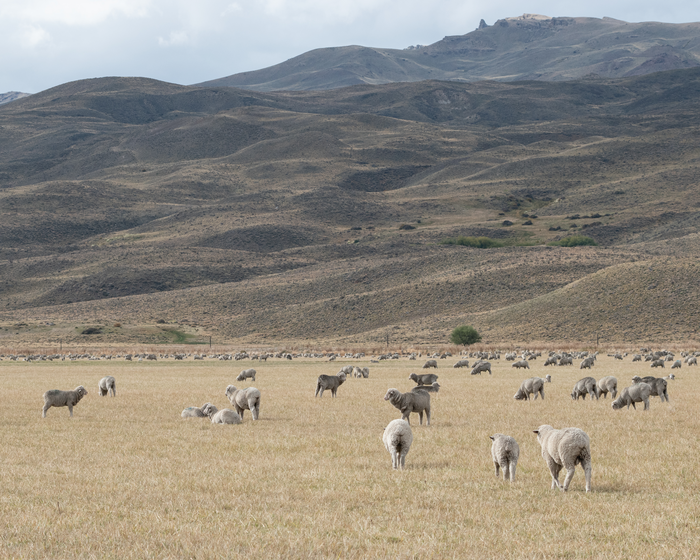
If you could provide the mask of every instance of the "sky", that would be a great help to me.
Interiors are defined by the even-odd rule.
[[[415,44],[429,45],[449,35],[463,35],[477,28],[482,18],[490,25],[499,19],[530,13],[556,17],[568,16],[611,17],[629,22],[658,21],[672,23],[700,22],[700,3],[696,0],[590,0],[584,3],[558,0],[493,0],[477,2],[470,0],[0,0],[0,93],[15,91],[34,93],[74,80],[108,76],[140,76],[186,85],[271,66],[317,48],[352,45],[401,49]]]

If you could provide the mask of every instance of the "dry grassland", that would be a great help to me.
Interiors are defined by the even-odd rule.
[[[408,375],[422,364],[405,360],[370,364],[370,380],[347,379],[335,398],[313,398],[316,376],[335,373],[343,362],[271,360],[267,362],[120,362],[0,363],[2,445],[0,479],[0,557],[13,558],[697,558],[700,547],[700,441],[697,370],[683,368],[669,385],[670,404],[652,398],[651,410],[612,411],[609,400],[572,402],[569,395],[575,381],[587,374],[575,367],[544,368],[540,359],[529,372],[515,371],[505,360],[494,364],[494,376],[475,376],[439,361],[441,392],[433,397],[433,425],[420,427],[412,417],[414,440],[404,472],[394,472],[381,440],[383,428],[400,413],[381,398],[389,387],[410,390]],[[593,493],[585,494],[583,473],[579,467],[568,494],[550,490],[550,478],[532,430],[543,424],[584,428],[592,440]],[[221,409],[228,404],[223,391],[241,369],[252,366],[259,370],[256,385],[262,392],[261,420],[252,422],[248,412],[241,426],[213,425],[206,420],[179,418],[182,408],[211,401]],[[522,450],[515,484],[494,478],[488,435],[499,432],[515,436]],[[81,383],[90,391],[69,418],[67,408],[53,408],[41,419],[42,393],[49,388],[73,389]],[[591,374],[597,378],[614,373],[623,388],[633,375],[656,373],[647,366],[602,356]],[[553,375],[544,402],[515,402],[512,397],[524,377]],[[106,374],[117,377],[117,398],[100,398],[97,393],[97,381]]]

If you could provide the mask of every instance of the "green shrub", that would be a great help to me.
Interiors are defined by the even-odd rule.
[[[478,237],[460,236],[456,238],[448,238],[441,241],[441,244],[454,245],[458,245],[477,248],[486,248],[503,247],[505,243],[484,236]]]
[[[593,239],[589,237],[581,235],[570,235],[560,240],[549,243],[549,245],[554,246],[570,247],[581,246],[598,246],[597,242]]]
[[[455,328],[450,335],[450,341],[454,344],[466,346],[481,341],[481,335],[471,326],[464,325]]]

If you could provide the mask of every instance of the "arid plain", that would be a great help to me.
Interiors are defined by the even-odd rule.
[[[585,375],[577,366],[545,367],[540,357],[528,371],[514,370],[504,359],[493,361],[493,375],[470,376],[468,370],[452,369],[456,357],[438,361],[440,392],[432,395],[432,425],[426,428],[411,417],[414,439],[404,471],[394,471],[381,440],[383,428],[400,413],[382,398],[389,387],[410,391],[409,372],[419,372],[422,362],[403,359],[370,363],[369,357],[360,360],[270,359],[266,362],[205,360],[16,362],[0,361],[4,403],[0,415],[3,438],[0,556],[11,558],[251,558],[695,558],[700,547],[700,488],[696,470],[700,455],[696,370],[683,366],[669,384],[669,404],[652,397],[650,410],[611,410],[611,399],[571,401],[572,384]],[[580,427],[590,435],[593,465],[592,493],[585,493],[583,473],[579,466],[568,494],[550,488],[550,477],[532,430],[543,424]],[[242,425],[213,425],[206,419],[181,419],[181,409],[211,401],[220,408],[229,405],[223,392],[228,384],[256,386],[262,393],[261,418],[254,423],[247,412]],[[515,484],[494,477],[489,436],[498,432],[514,436],[521,449]],[[318,374],[333,374],[348,363],[370,367],[370,379],[349,379],[339,388],[337,399],[313,397]],[[633,375],[650,375],[649,364],[600,356],[590,376],[616,375],[620,388],[628,386]],[[49,388],[74,388],[81,383],[89,391],[69,419],[67,408],[53,408],[41,419],[42,393]],[[519,402],[512,399],[523,378],[548,374],[554,379],[545,386],[545,401]],[[109,374],[117,379],[117,397],[98,397],[98,379]],[[235,383],[238,371],[251,366],[258,370],[256,382]]]

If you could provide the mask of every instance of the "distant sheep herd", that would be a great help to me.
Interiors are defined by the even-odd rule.
[[[386,450],[390,453],[393,469],[403,469],[413,440],[410,418],[411,413],[416,413],[422,426],[424,414],[428,427],[431,421],[431,394],[439,392],[438,375],[434,373],[411,373],[408,378],[416,384],[410,391],[402,393],[399,389],[389,388],[383,398],[401,412],[401,418],[391,421],[385,428],[382,438]],[[591,463],[590,440],[587,434],[579,428],[556,429],[549,425],[541,425],[535,432],[544,459],[552,478],[552,488],[568,490],[576,465],[580,464],[584,470],[586,493],[591,490]],[[613,410],[636,408],[636,403],[643,403],[645,411],[649,409],[649,397],[658,396],[662,402],[669,402],[668,381],[676,378],[671,374],[665,378],[633,376],[631,385],[618,392],[618,380],[613,376],[605,376],[598,380],[590,376],[584,377],[575,383],[571,393],[572,400],[586,399],[587,395],[596,400],[611,394]],[[209,401],[200,407],[190,406],[181,411],[181,418],[208,418],[213,424],[242,424],[245,410],[250,410],[253,422],[260,418],[261,392],[253,386],[241,389],[229,384],[223,392],[235,410],[225,408],[220,410]],[[489,437],[492,441],[491,453],[496,477],[502,469],[504,479],[513,483],[520,452],[518,444],[511,436],[497,433]],[[346,365],[335,375],[320,375],[316,380],[315,396],[321,397],[326,389],[336,398],[339,387],[350,377],[369,379],[369,368]],[[73,417],[73,408],[89,393],[82,385],[71,391],[51,390],[44,392],[43,418],[51,407],[68,407],[69,415]],[[363,358],[364,354],[329,355],[309,354],[294,356],[288,353],[260,354],[242,352],[231,355],[215,355],[206,357],[226,360],[255,359],[264,361],[271,356],[288,360],[296,357],[324,357],[331,361],[341,358]],[[552,375],[532,377],[523,381],[513,398],[530,402],[545,398],[544,385],[552,382]],[[592,369],[599,353],[551,353],[544,359],[544,365],[571,366],[574,359],[580,359],[580,369]],[[632,362],[651,361],[651,368],[664,367],[666,362],[673,362],[672,369],[679,369],[682,361],[667,351],[651,352],[644,348],[645,353],[634,354]],[[500,353],[475,352],[468,355],[475,359],[470,374],[492,373],[490,360],[500,360]],[[530,369],[529,362],[540,357],[541,352],[504,353],[515,369]],[[99,395],[116,397],[116,379],[110,375],[98,380]],[[239,382],[256,379],[256,369],[243,369],[235,379]],[[451,355],[445,354],[431,356],[422,369],[438,369],[437,358],[444,359]],[[158,360],[155,354],[130,355],[120,356],[127,360]],[[67,356],[24,356],[26,361],[61,359],[65,360]],[[696,365],[699,352],[682,354],[688,366]],[[452,368],[469,367],[469,360],[461,357]],[[375,362],[386,359],[399,359],[398,354],[380,356]],[[188,356],[176,354],[159,356],[181,360]],[[563,483],[558,482],[561,469],[567,470]],[[94,358],[68,354],[70,360]],[[621,360],[627,355],[616,353],[609,356]],[[195,354],[192,359],[204,359],[204,355]],[[416,360],[416,353],[411,353],[407,359]]]

